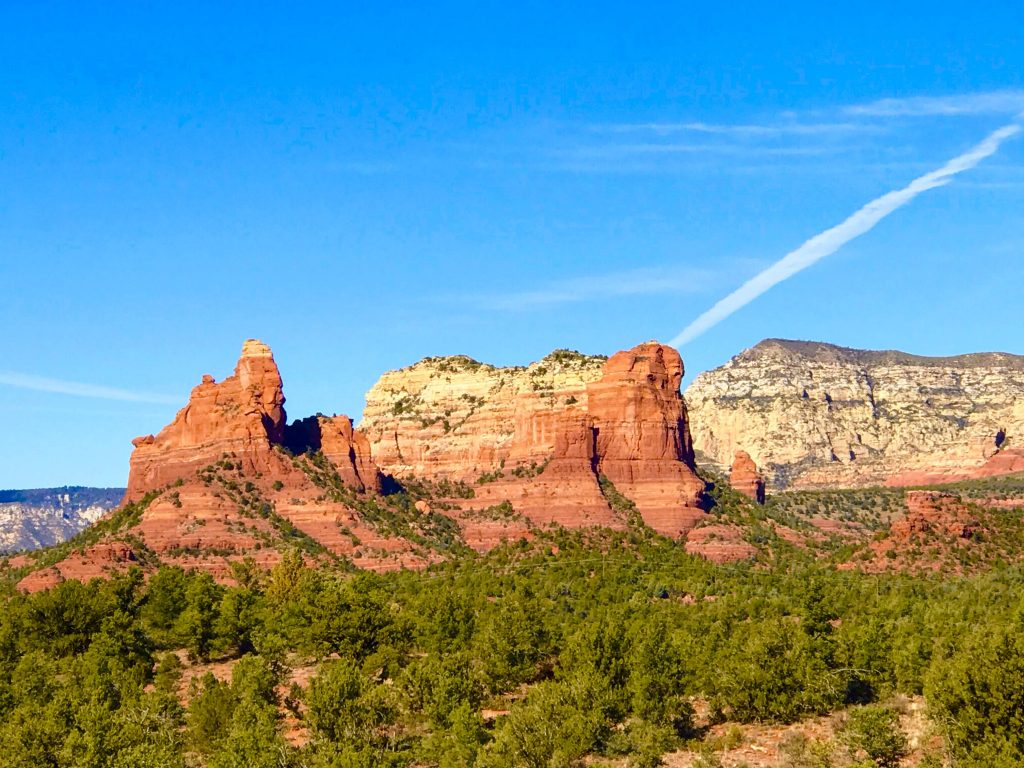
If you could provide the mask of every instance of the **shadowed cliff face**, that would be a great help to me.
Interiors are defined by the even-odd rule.
[[[1024,453],[1018,453],[1024,440],[1024,357],[995,353],[929,358],[902,353],[852,350],[820,343],[767,340],[733,358],[724,366],[697,376],[686,392],[696,450],[721,468],[727,467],[737,449],[746,449],[774,487],[845,487],[887,483],[937,482],[1024,469]]]
[[[320,415],[305,418],[288,425],[285,430],[285,447],[294,454],[321,452],[347,485],[359,491],[380,492],[382,487],[381,473],[371,459],[369,442],[364,435],[353,427],[352,420],[346,416],[328,417]]]

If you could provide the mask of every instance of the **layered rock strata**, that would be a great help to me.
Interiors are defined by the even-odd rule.
[[[125,503],[147,501],[127,532],[160,562],[207,570],[219,578],[230,579],[231,563],[249,557],[265,568],[274,565],[297,531],[322,547],[323,557],[343,556],[369,568],[419,567],[433,557],[411,542],[380,531],[347,502],[317,483],[310,458],[318,455],[355,501],[381,492],[382,476],[370,456],[369,443],[346,416],[315,416],[287,425],[281,376],[269,347],[256,340],[246,340],[233,375],[219,382],[207,374],[192,391],[188,403],[159,434],[135,439]],[[135,559],[98,557],[85,550],[26,580],[24,587],[30,588],[84,575],[92,567],[95,576]],[[109,551],[123,551],[116,542],[109,543]]]
[[[1024,454],[1018,453],[1024,440],[1024,357],[995,353],[929,358],[897,352],[860,351],[825,344],[771,339],[757,344],[720,368],[698,375],[685,392],[696,451],[704,459],[723,470],[741,447],[764,469],[772,487],[862,486],[887,482],[907,484],[951,480],[1024,468]]]
[[[124,495],[124,489],[108,488],[63,487],[57,488],[0,491],[0,553],[35,549],[60,543],[88,526],[117,506]]]
[[[477,502],[505,499],[535,524],[623,526],[626,522],[621,510],[614,510],[600,484],[604,477],[634,504],[645,523],[662,533],[676,537],[688,531],[702,515],[701,500],[704,484],[695,471],[685,406],[679,392],[684,367],[676,350],[651,341],[606,360],[561,350],[526,368],[496,368],[462,357],[428,359],[406,369],[385,374],[370,391],[360,429],[367,434],[375,460],[382,469],[399,477],[413,475],[434,480],[460,481],[475,486]]]

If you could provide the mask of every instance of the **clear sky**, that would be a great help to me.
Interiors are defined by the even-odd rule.
[[[872,200],[940,167],[1024,112],[1024,3],[963,4],[928,3],[403,3],[0,3],[0,487],[124,484],[131,437],[159,430],[204,374],[229,375],[245,337],[270,343],[283,373],[290,416],[362,410],[364,393],[381,372],[432,355],[463,353],[496,364],[524,364],[559,346],[606,354],[651,338],[667,340],[756,273]],[[989,349],[1024,353],[1020,312],[1024,247],[1024,139],[1015,136],[975,168],[923,194],[835,253],[791,277],[682,347],[691,376],[772,335],[937,355]]]

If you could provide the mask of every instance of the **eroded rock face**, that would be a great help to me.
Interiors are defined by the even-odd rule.
[[[677,351],[652,341],[606,360],[561,350],[526,368],[497,368],[464,358],[428,359],[406,369],[385,374],[369,392],[361,428],[368,436],[374,458],[384,471],[399,477],[413,475],[430,479],[460,480],[477,486],[475,503],[506,500],[534,523],[556,522],[565,525],[625,525],[625,521],[610,506],[598,482],[603,474],[635,504],[644,521],[660,532],[678,537],[703,514],[699,501],[705,484],[695,473],[685,408],[679,390],[684,367]]]
[[[124,495],[124,489],[106,488],[64,487],[60,488],[0,491],[0,553],[34,549],[54,545],[66,540],[96,521],[119,504]]]
[[[700,504],[705,482],[696,475],[685,406],[679,391],[684,369],[680,354],[674,349],[651,341],[615,355],[605,363],[601,378],[587,385],[587,408],[596,432],[596,462],[599,473],[609,478],[619,490],[634,502],[645,522],[659,532],[677,537],[692,527],[703,514]]]
[[[67,580],[75,580],[86,582],[91,578],[109,576],[136,563],[136,556],[129,546],[122,542],[100,542],[83,551],[73,553],[68,557],[51,567],[35,571],[27,575],[19,582],[18,587],[24,591],[33,592],[49,588]]]
[[[381,492],[382,483],[381,474],[371,457],[370,445],[365,435],[353,428],[352,420],[345,415],[328,417],[320,415],[299,420],[287,426],[285,436],[287,447],[294,453],[303,453],[309,451],[321,451],[347,485],[359,491]]]
[[[942,358],[921,357],[898,352],[866,352],[817,343],[767,340],[733,358],[724,366],[697,376],[685,392],[696,451],[723,470],[739,448],[747,450],[775,488],[796,487],[856,486],[905,481],[911,483],[958,479],[1019,466],[1013,454],[1024,440],[1024,357],[995,353]]]
[[[134,439],[125,501],[135,501],[147,491],[193,475],[202,467],[215,462],[225,454],[234,454],[250,472],[274,472],[278,464],[272,457],[272,445],[283,444],[286,419],[281,376],[269,347],[256,340],[246,340],[233,375],[218,383],[209,375],[204,375],[200,384],[192,390],[188,403],[159,434]]]
[[[760,504],[765,504],[765,481],[753,460],[746,451],[740,450],[735,453],[730,472],[730,484],[735,490]]]
[[[560,350],[529,366],[502,368],[484,364],[463,356],[426,359],[414,365],[384,374],[366,395],[366,406],[358,428],[368,436],[375,461],[384,471],[396,475],[474,481],[482,474],[493,471],[504,460],[508,465],[546,459],[553,451],[559,414],[582,407],[585,413],[586,384],[599,378],[606,358]]]
[[[234,375],[218,383],[209,375],[193,390],[188,403],[158,435],[135,439],[126,501],[136,501],[154,492],[122,535],[129,533],[164,563],[205,570],[219,579],[230,580],[232,563],[251,557],[261,567],[272,567],[295,542],[296,530],[323,547],[322,557],[347,556],[367,568],[420,567],[435,556],[365,520],[355,508],[360,500],[381,491],[382,476],[370,456],[369,443],[346,416],[315,416],[286,425],[281,377],[268,346],[251,339],[244,344]],[[32,590],[70,569],[76,576],[102,575],[117,565],[76,554],[51,569],[51,574],[26,580],[21,587]],[[332,472],[350,497],[339,496]]]
[[[872,538],[858,555],[839,568],[854,568],[867,572],[897,571],[962,573],[967,565],[960,552],[971,551],[978,563],[992,559],[997,551],[1000,558],[1018,559],[1020,551],[999,551],[999,531],[990,529],[985,521],[992,523],[999,519],[988,516],[978,507],[967,503],[957,495],[940,491],[916,490],[905,493],[906,515],[892,522],[887,536]]]
[[[906,495],[907,513],[905,518],[893,522],[891,526],[891,536],[898,541],[907,542],[921,535],[930,533],[947,536],[956,539],[971,539],[980,528],[980,524],[970,513],[959,497],[955,495],[929,491],[908,491]]]
[[[547,422],[543,430],[532,428],[516,435],[514,455],[523,457],[521,463],[500,465],[491,473],[497,478],[474,486],[475,496],[468,506],[479,508],[508,502],[522,518],[520,535],[525,534],[528,528],[556,524],[568,527],[600,526],[615,529],[625,529],[629,520],[612,509],[600,486],[597,467],[596,436],[592,420],[584,414],[577,412],[563,412],[553,419],[537,413],[536,419]],[[539,444],[530,442],[536,435],[543,435],[544,442]],[[503,530],[502,535],[509,539],[511,531]],[[548,448],[548,440],[554,443]]]

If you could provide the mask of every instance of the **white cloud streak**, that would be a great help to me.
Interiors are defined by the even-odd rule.
[[[0,371],[0,385],[41,392],[81,397],[129,402],[167,404],[177,404],[180,398],[151,393],[138,392],[111,387],[54,379],[21,373]]]
[[[774,286],[835,252],[847,243],[871,230],[876,224],[924,192],[947,184],[958,174],[971,169],[998,150],[1002,142],[1020,132],[1021,125],[1013,123],[996,130],[968,151],[954,158],[938,169],[915,179],[905,187],[888,193],[868,203],[841,223],[811,238],[798,248],[752,278],[700,316],[669,342],[673,346],[679,347],[693,340],[751,302]]]
[[[879,131],[877,127],[861,123],[850,122],[832,123],[777,123],[755,124],[723,124],[699,122],[690,122],[670,123],[653,122],[649,123],[635,123],[595,126],[594,130],[607,133],[649,133],[657,135],[669,135],[683,133],[691,133],[754,138],[783,136],[787,135],[808,136],[868,132]]]
[[[593,300],[634,296],[694,293],[706,289],[713,275],[707,270],[682,269],[643,268],[595,276],[587,276],[555,282],[538,289],[504,294],[473,297],[472,301],[482,308],[496,310],[525,310]]]
[[[995,91],[961,94],[937,97],[926,96],[899,98],[887,98],[864,104],[848,106],[842,111],[851,116],[897,117],[981,115],[988,114],[1016,114],[1024,110],[1024,90],[1007,89]]]

